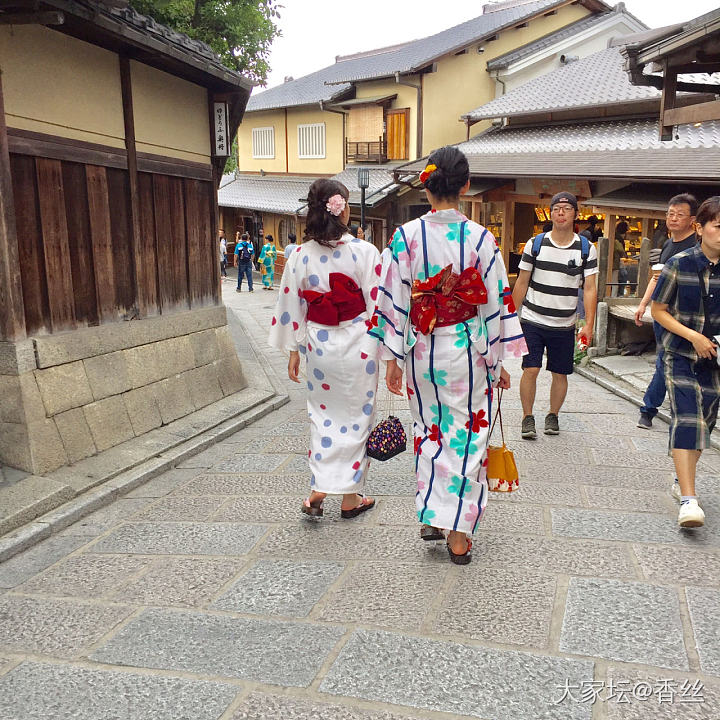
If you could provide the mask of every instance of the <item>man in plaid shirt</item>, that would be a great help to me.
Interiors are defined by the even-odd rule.
[[[681,492],[681,504],[677,523],[685,529],[704,525],[704,512],[698,505],[695,489],[696,466],[702,450],[710,446],[710,435],[716,423],[720,398],[720,366],[718,362],[718,347],[714,337],[720,333],[720,196],[714,196],[703,203],[696,216],[697,230],[701,243],[672,257],[665,265],[652,295],[651,315],[664,329],[662,337],[665,376],[672,412],[669,443]]]

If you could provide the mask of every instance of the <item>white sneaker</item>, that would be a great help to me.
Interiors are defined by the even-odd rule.
[[[670,493],[671,497],[678,502],[681,502],[682,495],[678,481],[674,481],[671,486]]]
[[[678,525],[683,528],[693,528],[703,526],[705,517],[704,511],[700,508],[696,499],[691,499],[681,505],[678,517]]]

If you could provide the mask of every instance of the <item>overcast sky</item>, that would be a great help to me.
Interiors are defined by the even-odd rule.
[[[485,0],[353,0],[280,0],[284,3],[279,24],[283,35],[275,41],[270,58],[271,71],[267,87],[281,84],[286,76],[300,77],[334,63],[336,56],[377,48],[431,35],[480,15]],[[681,2],[666,0],[625,0],[626,9],[650,27],[658,27],[688,20],[717,8],[719,0],[685,0]],[[608,0],[609,5],[615,4],[613,0]]]

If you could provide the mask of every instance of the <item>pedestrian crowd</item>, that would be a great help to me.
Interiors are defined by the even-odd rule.
[[[455,146],[435,150],[420,176],[431,210],[397,228],[383,254],[350,227],[349,190],[330,178],[317,180],[310,187],[304,241],[297,245],[294,235],[285,251],[286,262],[269,337],[270,344],[289,353],[288,376],[299,383],[301,357],[305,358],[310,426],[310,492],[300,508],[308,517],[321,518],[326,495],[342,495],[341,518],[351,518],[374,508],[375,501],[364,494],[381,362],[385,363],[385,384],[392,395],[407,393],[413,424],[417,513],[422,540],[445,540],[450,559],[458,565],[470,562],[473,535],[486,509],[489,489],[497,489],[496,462],[487,463],[493,416],[511,380],[504,361],[523,357],[519,388],[523,414],[521,434],[526,441],[538,437],[535,419],[536,385],[544,357],[552,382],[543,433],[557,436],[576,351],[592,344],[598,291],[597,217],[581,235],[576,232],[578,201],[571,192],[559,192],[550,201],[551,227],[526,243],[512,292],[494,235],[459,212],[460,199],[470,186],[468,161]],[[637,323],[650,303],[658,345],[656,372],[646,394],[638,426],[648,428],[668,388],[672,413],[668,445],[677,471],[672,493],[680,502],[678,525],[687,528],[702,526],[705,518],[695,495],[695,466],[715,424],[720,400],[720,369],[717,351],[720,331],[720,197],[711,197],[700,206],[691,195],[680,195],[671,199],[666,219],[670,236],[657,259],[656,272],[639,305]],[[244,235],[234,252],[239,258],[238,291],[245,273],[251,291],[252,245]],[[259,255],[265,287],[272,288],[276,249],[269,235]],[[615,240],[624,249],[621,226]]]

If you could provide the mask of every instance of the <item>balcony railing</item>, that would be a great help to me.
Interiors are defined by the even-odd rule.
[[[387,143],[381,137],[376,141],[346,141],[346,153],[348,161],[363,162],[373,162],[382,163],[387,162]]]

